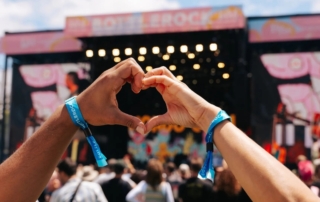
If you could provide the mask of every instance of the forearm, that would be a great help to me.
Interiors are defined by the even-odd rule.
[[[0,201],[35,201],[46,185],[58,162],[71,140],[73,135],[77,129],[73,124],[65,107],[61,105],[54,113],[39,129],[31,138],[27,141],[6,161],[0,166],[0,180],[1,184],[0,193]]]
[[[226,121],[216,127],[214,134],[214,141],[219,150],[237,179],[246,191],[253,201],[314,201],[318,200],[304,184],[291,172],[258,145],[249,138],[231,123]],[[212,119],[216,116],[216,110],[211,109]]]

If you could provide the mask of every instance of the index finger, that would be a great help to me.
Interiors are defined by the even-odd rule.
[[[132,89],[135,93],[139,93],[142,88],[142,80],[144,76],[144,72],[140,66],[133,58],[128,58],[130,59],[125,60],[118,64],[115,68],[116,68],[118,72],[118,76],[122,79],[121,84],[124,81],[128,80],[128,78],[132,77],[133,79],[132,84],[131,82]]]

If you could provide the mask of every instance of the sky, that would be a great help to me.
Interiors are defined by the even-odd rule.
[[[162,10],[211,6],[213,7],[233,5],[241,5],[246,16],[267,16],[276,15],[301,14],[320,13],[320,0],[219,0],[221,1],[213,0],[0,0],[0,37],[3,36],[5,31],[13,32],[24,31],[46,30],[53,29],[63,29],[66,16],[84,15],[105,14],[132,12],[140,12]],[[3,55],[0,55],[0,68],[4,66]]]

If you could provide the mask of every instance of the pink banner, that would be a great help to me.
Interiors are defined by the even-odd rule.
[[[249,41],[254,43],[257,42],[263,42],[282,41],[305,40],[320,39],[320,16],[302,16],[300,17],[285,17],[265,19],[255,19],[249,20]]]
[[[217,8],[212,8],[210,7],[204,8],[177,10],[154,12],[108,15],[90,16],[68,17],[66,21],[65,31],[66,35],[77,37],[102,36],[120,35],[139,34],[164,33],[171,32],[180,32],[195,31],[210,30],[233,29],[244,28],[245,24],[245,18],[240,7],[230,6],[231,7]]]
[[[64,32],[43,32],[39,33],[14,34],[4,36],[0,40],[0,53],[4,53],[8,55],[28,54],[45,53],[64,52],[68,52],[81,51],[81,41],[72,37],[64,35]]]

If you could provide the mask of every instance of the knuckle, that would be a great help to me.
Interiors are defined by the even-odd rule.
[[[136,63],[135,59],[131,57],[127,59],[127,63],[130,65],[132,65]]]
[[[127,120],[126,122],[126,126],[130,128],[133,128],[134,126],[134,121],[130,120]]]

